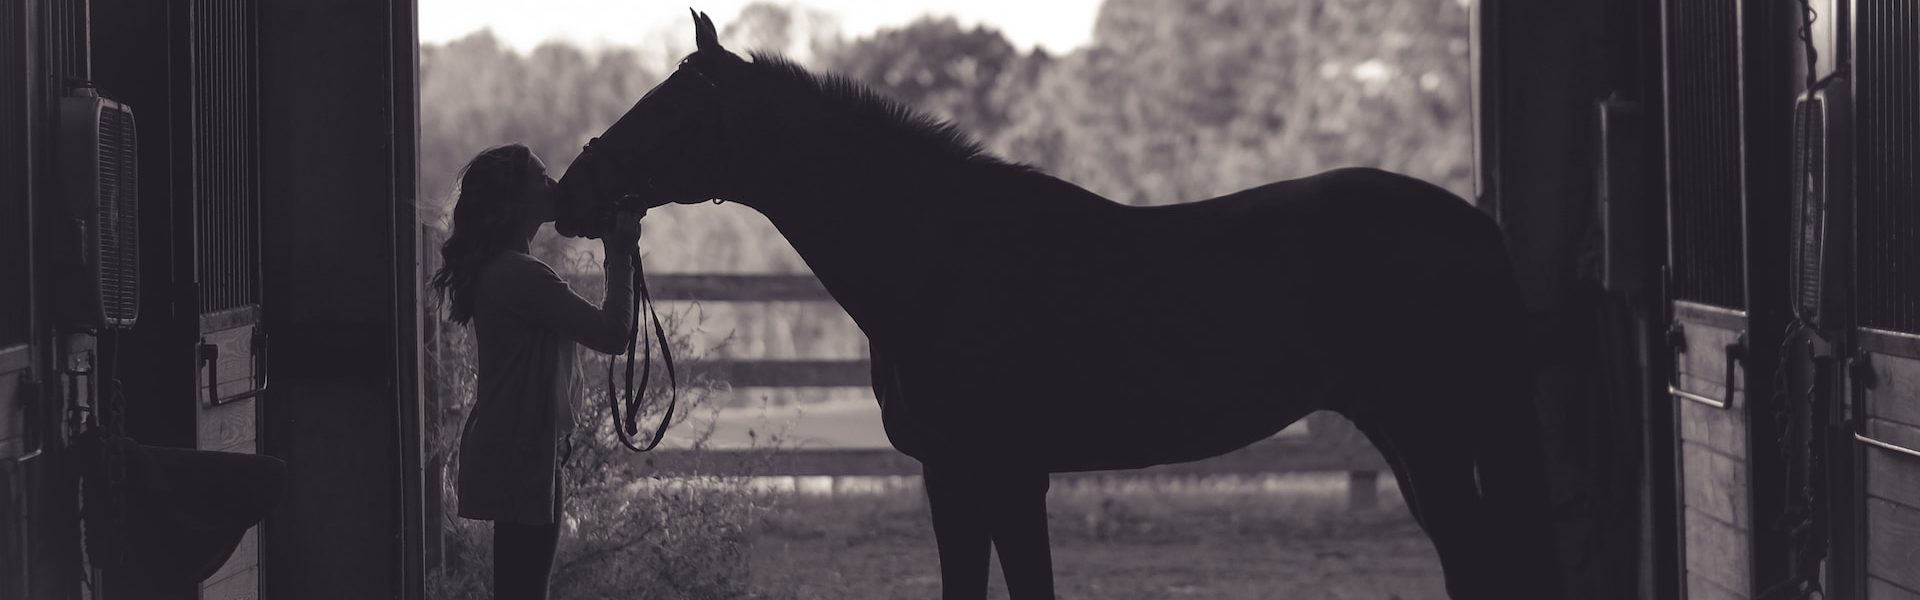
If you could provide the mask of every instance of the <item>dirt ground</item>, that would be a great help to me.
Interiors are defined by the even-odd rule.
[[[1445,598],[1437,557],[1389,483],[1381,490],[1382,506],[1374,510],[1347,511],[1342,488],[1308,481],[1257,489],[1205,484],[1056,486],[1048,499],[1057,592],[1062,600],[1136,600],[1197,598],[1230,600],[1283,598],[1412,600]],[[771,600],[862,599],[931,599],[939,597],[937,558],[923,496],[909,488],[890,492],[833,497],[796,495],[784,502],[755,529],[752,561],[754,596]],[[990,598],[1006,598],[996,565]]]

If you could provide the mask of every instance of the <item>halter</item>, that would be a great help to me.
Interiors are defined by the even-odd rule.
[[[624,396],[625,414],[622,418],[622,396],[615,380],[616,359],[608,361],[608,385],[609,415],[620,442],[635,453],[653,451],[663,439],[665,431],[671,423],[677,404],[677,375],[673,362],[669,339],[665,333],[646,282],[642,261],[636,248],[630,251],[632,277],[636,290],[631,310],[635,320],[630,329],[624,353],[627,359]],[[638,404],[651,382],[653,338],[658,339],[664,366],[669,378],[669,404],[661,421],[644,447],[635,444],[632,437],[638,433]],[[641,348],[643,366],[639,385],[635,387],[634,374],[636,344]],[[630,163],[628,155],[610,149],[610,158],[617,164]],[[592,152],[600,137],[593,137],[582,149],[582,157]],[[643,337],[642,322],[651,318],[653,337]],[[648,176],[645,181],[649,190],[658,189],[652,177]],[[635,193],[627,192],[622,195],[622,200],[637,197]]]
[[[661,441],[672,420],[677,403],[677,376],[673,363],[669,339],[665,332],[645,279],[642,263],[636,248],[631,258],[634,282],[637,289],[632,308],[635,321],[629,333],[625,354],[627,358],[624,419],[615,379],[615,361],[609,360],[608,367],[609,413],[618,437],[623,445],[636,452],[651,452]],[[653,338],[657,338],[670,384],[669,403],[663,418],[644,447],[635,444],[631,438],[638,432],[638,403],[650,384],[653,341],[645,336],[640,321],[642,307],[647,311],[644,317],[651,319]],[[583,146],[581,156],[594,152],[598,142],[608,156],[609,164],[640,173],[646,191],[657,193],[661,188],[645,166],[640,164],[626,148],[609,147],[598,137],[593,137]],[[678,70],[690,71],[709,87],[718,88],[706,74],[687,60],[682,60]],[[635,349],[638,344],[643,364],[639,387],[634,386]],[[640,195],[634,191],[624,191],[621,196],[624,201]],[[723,166],[730,162],[723,157],[719,161]],[[713,199],[717,205],[721,199]]]

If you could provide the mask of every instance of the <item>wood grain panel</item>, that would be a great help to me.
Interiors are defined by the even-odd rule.
[[[202,343],[214,345],[217,349],[217,357],[213,362],[213,375],[218,377],[218,392],[221,398],[242,393],[252,389],[254,379],[252,349],[252,325],[203,334]],[[199,363],[197,381],[199,404],[206,405],[209,368],[207,362],[203,361]]]
[[[1683,470],[1682,475],[1686,506],[1699,511],[1735,528],[1746,530],[1748,521],[1746,466],[1744,462],[1690,442],[1683,442],[1682,449]]]
[[[1745,406],[1739,403],[1725,410],[1700,403],[1677,398],[1673,401],[1680,403],[1680,434],[1682,439],[1701,444],[1718,452],[1731,456],[1744,458],[1748,455],[1747,440],[1747,422]]]
[[[1675,353],[1675,386],[1691,393],[1729,403],[1724,409],[1677,397],[1681,450],[1681,481],[1684,504],[1683,520],[1688,598],[1743,599],[1750,595],[1749,496],[1745,458],[1748,454],[1744,362],[1735,362],[1732,381],[1728,381],[1728,346],[1738,340],[1740,322],[1709,324],[1683,319],[1684,351]]]
[[[252,327],[243,327],[206,335],[207,342],[216,344],[218,348],[218,372],[221,383],[249,380],[252,378]]]
[[[0,535],[0,597],[11,598],[28,598],[25,571],[30,567],[27,550],[29,543],[29,536],[19,524],[27,522],[26,515],[22,514],[28,505],[23,497],[26,493],[22,465],[12,460],[0,460],[0,524],[5,524],[7,535]]]
[[[1910,425],[1920,426],[1920,360],[1884,354],[1871,354],[1869,360],[1873,375],[1872,385],[1865,390],[1866,415]]]
[[[0,372],[25,370],[31,367],[31,347],[26,344],[17,344],[12,346],[0,347]]]
[[[257,398],[249,398],[217,406],[209,407],[203,406],[198,417],[198,443],[197,448],[210,450],[230,447],[238,443],[255,439]]]
[[[1920,600],[1920,592],[1899,587],[1883,579],[1868,576],[1866,588],[1866,600]]]
[[[250,379],[240,379],[238,380],[229,380],[221,383],[218,392],[220,398],[231,398],[246,393],[255,389],[255,382]],[[205,405],[204,394],[204,388],[202,388],[202,404]]]
[[[1866,492],[1871,496],[1920,510],[1920,459],[1869,446],[1865,451]],[[1883,432],[1885,428],[1869,428],[1877,433]]]
[[[201,600],[255,600],[259,599],[258,567],[242,570],[222,580],[209,579],[202,589]]]
[[[1743,598],[1749,594],[1749,541],[1746,533],[1693,508],[1688,508],[1684,516],[1686,535],[1686,563],[1690,576],[1698,575]]]
[[[261,321],[261,313],[259,305],[247,305],[240,307],[208,313],[202,313],[199,317],[199,331],[206,332],[216,332],[256,324]]]
[[[1729,589],[1698,574],[1689,572],[1687,576],[1687,600],[1746,600],[1746,596]]]
[[[203,583],[217,584],[245,570],[254,569],[258,564],[258,526],[254,526],[245,533],[227,562],[222,565],[220,569],[206,579]]]
[[[1738,339],[1738,331],[1694,323],[1684,323],[1685,352],[1676,353],[1676,383],[1684,390],[1723,401],[1727,400],[1727,360],[1726,347]],[[1735,365],[1732,399],[1732,406],[1744,407],[1744,373],[1746,366],[1743,361]]]
[[[30,423],[38,420],[44,423],[49,404],[58,398],[50,398],[50,392],[42,390],[39,397],[31,397],[22,386],[23,379],[31,367],[29,347],[25,345],[16,345],[0,349],[0,461],[9,461],[39,449],[29,446],[44,445],[45,441],[35,442],[28,440]],[[59,435],[42,428],[42,440],[48,435]],[[0,495],[10,494],[12,488],[0,491]],[[6,591],[6,584],[0,582],[0,592]],[[5,567],[0,567],[0,575],[6,574]],[[0,512],[0,519],[6,518],[7,513]]]
[[[1905,588],[1920,590],[1920,509],[1898,505],[1878,498],[1868,498],[1866,502],[1867,521],[1866,525],[1868,574]]]
[[[224,452],[234,452],[248,454],[254,454],[258,453],[258,444],[256,439],[246,439],[238,442],[226,447],[212,449]]]
[[[0,373],[0,441],[8,441],[24,437],[26,430],[26,424],[29,419],[27,401],[20,393],[22,371]],[[11,452],[0,452],[0,459],[11,458],[17,453]]]

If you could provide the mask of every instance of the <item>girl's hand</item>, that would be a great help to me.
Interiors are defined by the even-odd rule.
[[[616,213],[613,226],[602,238],[603,248],[609,260],[615,260],[632,257],[637,251],[637,246],[641,233],[640,219],[645,214],[622,210]]]

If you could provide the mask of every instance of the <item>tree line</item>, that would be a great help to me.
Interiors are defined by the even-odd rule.
[[[1311,3],[1256,0],[1107,0],[1089,45],[1063,55],[1017,49],[996,29],[962,26],[950,18],[928,18],[859,38],[845,39],[820,15],[777,4],[752,4],[721,32],[732,49],[804,49],[808,68],[847,75],[930,114],[950,120],[1004,157],[1029,164],[1124,203],[1153,204],[1190,201],[1343,166],[1374,166],[1411,174],[1468,196],[1471,188],[1468,11],[1455,0],[1343,0]],[[486,146],[509,142],[527,143],[559,174],[585,141],[609,125],[667,74],[676,58],[624,47],[591,51],[555,42],[522,54],[484,32],[421,49],[421,174],[426,222],[442,218],[460,165]],[[805,268],[756,216],[701,209],[650,220],[649,234],[670,239],[651,246],[659,270],[793,270]]]

